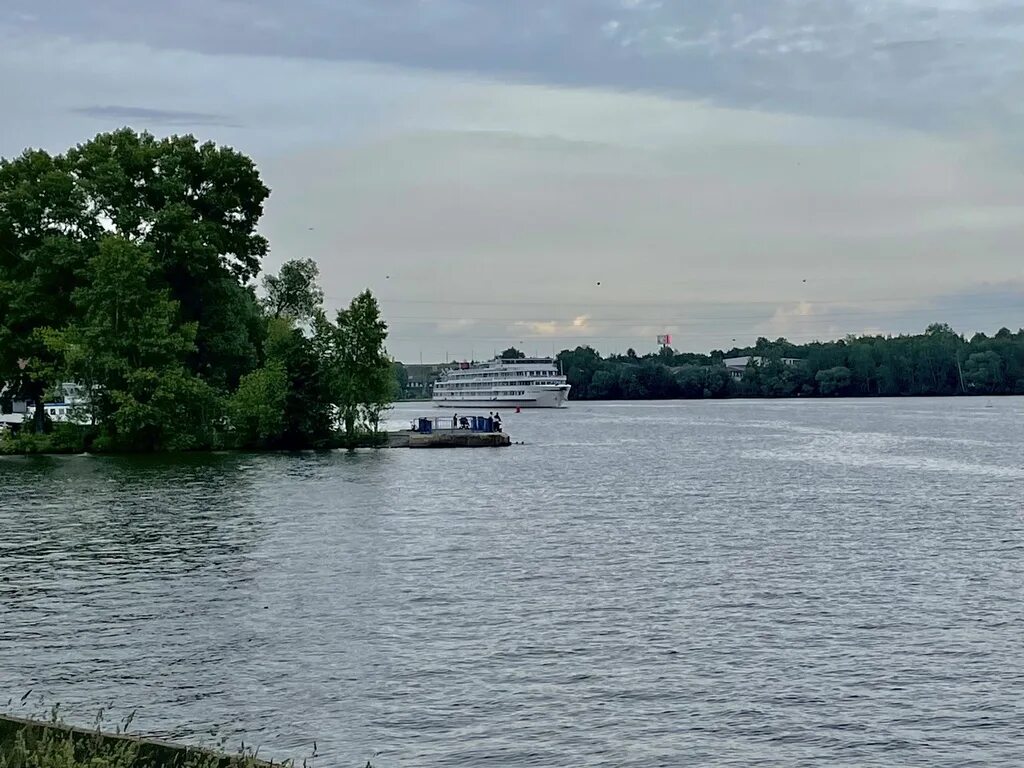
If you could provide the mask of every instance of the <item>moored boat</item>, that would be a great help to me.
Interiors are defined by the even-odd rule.
[[[564,408],[570,388],[565,376],[560,374],[552,358],[522,358],[510,359],[496,358],[484,363],[464,363],[445,372],[433,386],[433,402],[438,407],[541,408]]]

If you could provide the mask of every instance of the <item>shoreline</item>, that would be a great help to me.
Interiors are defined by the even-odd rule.
[[[63,755],[70,755],[69,768],[85,767],[100,764],[114,768],[130,768],[137,765],[154,765],[169,768],[269,768],[291,766],[293,761],[276,762],[259,759],[258,752],[244,747],[235,755],[207,747],[175,743],[155,738],[122,732],[112,733],[95,728],[88,729],[67,724],[58,719],[55,710],[53,720],[43,721],[0,713],[0,758],[11,756],[15,761],[23,748],[30,759],[37,755],[49,756],[57,750]]]

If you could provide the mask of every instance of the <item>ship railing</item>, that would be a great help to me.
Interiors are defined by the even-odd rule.
[[[500,422],[489,416],[466,415],[460,416],[445,416],[418,417],[411,420],[411,431],[428,434],[433,432],[446,431],[495,432],[500,430]]]

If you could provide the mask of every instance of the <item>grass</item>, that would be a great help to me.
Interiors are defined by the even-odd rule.
[[[93,729],[81,729],[66,725],[61,718],[58,707],[53,707],[47,720],[25,720],[0,716],[0,768],[270,768],[298,768],[294,761],[274,763],[260,759],[257,751],[242,744],[236,753],[170,744],[138,737],[129,733],[133,714],[116,724],[113,732],[103,732],[104,715],[102,710],[98,713]],[[302,768],[313,768],[317,755],[315,742],[312,755],[301,762]]]

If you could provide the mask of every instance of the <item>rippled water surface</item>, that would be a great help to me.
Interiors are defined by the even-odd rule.
[[[317,740],[321,765],[374,766],[789,766],[1020,766],[1024,751],[1024,398],[937,400],[575,404],[563,411],[504,414],[507,430],[528,444],[507,449],[146,458],[74,457],[0,460],[0,695],[63,702],[75,720],[89,721],[100,704],[138,713],[135,725],[153,734],[209,743],[217,736],[261,744],[263,755],[303,756]],[[402,422],[423,409],[401,405],[394,416]]]

